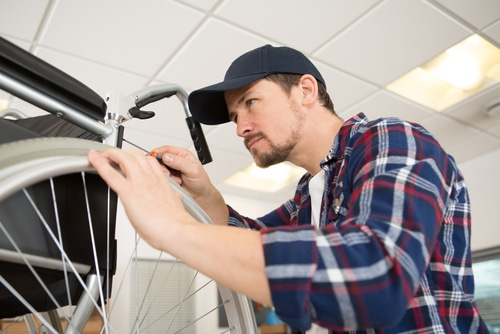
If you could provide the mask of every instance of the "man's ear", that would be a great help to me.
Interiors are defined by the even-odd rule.
[[[300,79],[299,84],[300,89],[301,87],[302,95],[302,102],[304,106],[309,106],[313,104],[317,99],[318,95],[318,85],[317,81],[313,76],[309,74],[304,74]]]

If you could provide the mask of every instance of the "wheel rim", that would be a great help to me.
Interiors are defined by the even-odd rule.
[[[7,199],[19,190],[43,180],[55,178],[70,173],[80,173],[83,181],[94,170],[88,166],[86,154],[90,148],[101,150],[108,147],[99,143],[69,138],[56,138],[49,140],[43,140],[31,140],[7,148],[0,146],[0,201]],[[229,322],[229,329],[219,328],[219,332],[231,331],[231,333],[257,333],[250,300],[223,287],[218,287],[221,297],[221,304],[218,300],[212,308],[216,314],[217,307],[225,307]],[[98,309],[104,320],[103,328],[107,332],[127,332],[118,329],[117,325],[113,324],[115,311],[120,308],[120,304],[124,304],[128,301],[121,301],[113,296],[130,283],[119,281],[115,278],[113,284],[113,292],[110,302],[106,304],[101,303],[96,300],[92,301],[94,307]],[[182,190],[174,182],[173,186],[184,195],[183,201],[186,208],[195,218],[205,223],[209,223],[208,217],[200,210],[192,199],[186,196]],[[147,332],[147,327],[152,328],[150,324],[146,326],[144,315],[137,313],[135,325],[131,325],[129,332]],[[145,255],[144,250],[135,248],[132,252],[132,256],[125,262],[132,263],[138,259],[150,261],[153,256]],[[156,255],[157,261],[163,265],[167,262],[174,266],[183,266],[179,262],[165,254]],[[147,313],[156,306],[144,302],[137,297],[136,308]],[[185,323],[179,328],[173,325],[173,320],[168,320],[172,333],[179,331],[188,333],[193,331]],[[200,279],[196,277],[202,276],[194,273],[195,277],[188,285],[205,285],[206,278]],[[214,315],[198,314],[193,319],[206,319]],[[57,332],[57,329],[47,322],[46,326],[52,331]],[[123,313],[116,317],[119,323],[123,321]],[[191,292],[191,288],[183,292],[184,296],[188,296]],[[44,147],[45,153],[40,154],[39,146]],[[122,271],[120,263],[118,263],[117,273]],[[71,321],[70,316],[66,315],[66,322]],[[106,292],[100,291],[99,296],[104,296]],[[37,152],[36,156],[32,155],[33,149]],[[176,308],[175,314],[179,313],[180,308]],[[134,236],[134,244],[138,241]],[[155,318],[152,322],[159,322]],[[38,143],[32,148],[34,142]],[[36,318],[40,316],[35,312]],[[43,323],[43,319],[37,319]],[[72,150],[67,150],[68,146]],[[4,223],[0,223],[5,228]],[[61,260],[61,264],[65,262]]]

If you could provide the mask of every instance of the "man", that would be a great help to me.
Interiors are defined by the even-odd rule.
[[[188,99],[194,117],[204,124],[217,124],[233,120],[237,126],[237,132],[259,166],[265,167],[284,161],[289,161],[308,170],[299,182],[294,198],[276,210],[256,220],[243,217],[225,203],[220,193],[214,188],[197,159],[186,150],[168,146],[157,149],[166,165],[180,172],[175,178],[208,214],[217,226],[200,225],[183,209],[178,196],[172,190],[155,160],[136,153],[113,150],[98,154],[92,151],[88,157],[100,174],[120,196],[131,221],[140,235],[154,247],[167,251],[208,276],[258,302],[274,306],[279,317],[295,331],[307,331],[313,322],[334,332],[432,333],[465,333],[488,332],[474,303],[470,247],[470,206],[464,181],[453,159],[447,155],[431,135],[419,125],[392,118],[370,121],[361,113],[344,122],[336,115],[322,76],[304,55],[293,49],[266,45],[242,55],[229,68],[223,82],[193,92]],[[123,175],[116,172],[105,158],[117,163],[123,171]],[[247,228],[228,228],[227,224]]]

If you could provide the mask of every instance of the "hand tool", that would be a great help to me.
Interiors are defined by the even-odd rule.
[[[153,150],[153,151],[146,150],[146,149],[138,145],[123,138],[122,140],[127,143],[152,156],[162,165],[166,167],[166,168],[170,170],[170,168],[163,163],[162,159],[162,155]]]

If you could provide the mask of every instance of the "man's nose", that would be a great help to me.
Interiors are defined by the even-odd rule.
[[[251,122],[245,117],[240,117],[240,115],[237,119],[236,126],[237,124],[237,135],[241,137],[244,137],[251,132],[253,126]]]

